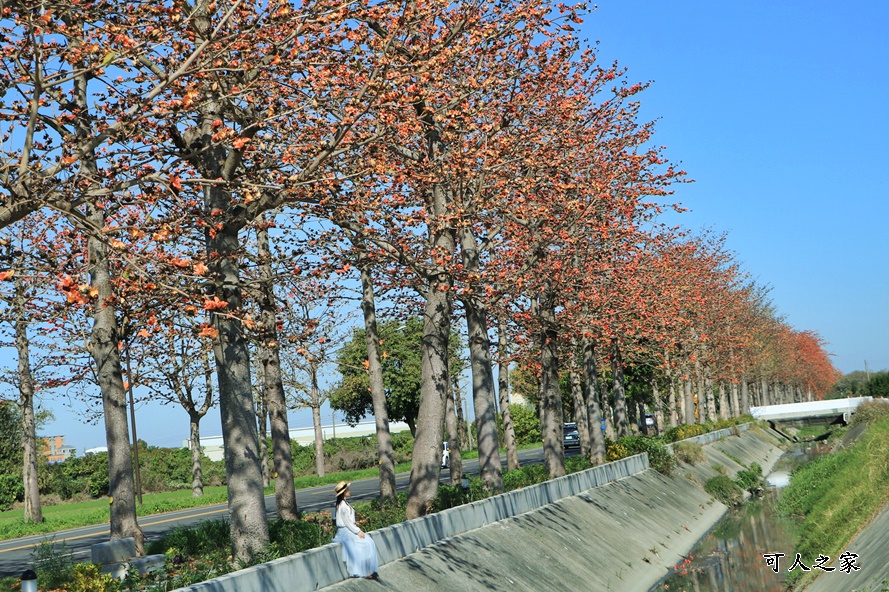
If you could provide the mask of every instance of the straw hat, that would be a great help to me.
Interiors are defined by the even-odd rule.
[[[350,482],[342,481],[337,483],[335,487],[335,492],[338,497],[347,490],[351,484]]]

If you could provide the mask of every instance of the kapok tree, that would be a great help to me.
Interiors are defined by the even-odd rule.
[[[161,74],[177,70],[180,56],[206,46],[212,48],[207,68],[190,75],[158,101],[151,129],[156,145],[172,146],[182,168],[169,177],[166,210],[170,215],[183,210],[193,212],[188,229],[203,231],[207,272],[204,307],[212,313],[207,334],[214,342],[232,519],[232,545],[234,561],[248,561],[268,542],[252,398],[248,344],[243,327],[242,230],[265,212],[307,198],[305,187],[319,180],[324,163],[344,153],[345,146],[366,141],[350,132],[374,96],[371,87],[377,71],[366,69],[346,19],[358,15],[365,7],[319,2],[295,8],[285,1],[259,5],[224,6],[201,0],[193,8],[170,49],[145,66],[145,72]]]
[[[501,102],[507,93],[498,91],[518,76],[516,55],[534,44],[535,36],[547,37],[546,6],[529,2],[506,7],[493,7],[484,3],[444,4],[410,7],[409,16],[385,15],[369,25],[379,36],[378,44],[396,48],[387,102],[375,114],[377,121],[386,123],[382,148],[372,153],[368,161],[375,169],[367,175],[382,197],[374,202],[350,203],[352,212],[335,213],[337,222],[351,220],[355,211],[369,223],[353,229],[358,235],[415,276],[415,286],[426,294],[421,403],[407,512],[410,517],[425,513],[436,492],[440,468],[441,428],[449,384],[447,350],[451,322],[458,221],[461,217],[459,192],[472,189],[460,181],[478,173],[477,162],[485,162],[485,146],[477,140],[486,136],[484,114],[503,115],[500,107],[488,110],[490,100]],[[496,437],[484,438],[484,459],[496,459]],[[486,396],[481,420],[493,420],[493,400]],[[488,471],[495,489],[500,466]]]
[[[18,403],[22,456],[22,473],[24,488],[24,518],[26,522],[39,523],[43,521],[38,478],[38,463],[43,451],[36,441],[37,417],[35,411],[35,398],[40,390],[62,384],[62,380],[51,374],[52,355],[39,345],[40,335],[52,306],[54,263],[51,253],[51,240],[55,219],[32,216],[4,229],[0,234],[0,320],[0,335],[10,335],[18,363],[15,370],[9,369],[2,380],[11,383],[18,392]]]
[[[511,219],[507,234],[514,238],[508,246],[514,256],[513,268],[523,272],[517,275],[514,304],[520,306],[516,324],[535,337],[539,359],[541,415],[548,469],[556,476],[565,470],[561,461],[561,402],[558,390],[559,344],[573,334],[591,338],[596,335],[582,313],[589,317],[594,309],[585,302],[579,306],[596,277],[615,272],[617,263],[602,255],[633,245],[626,237],[636,235],[635,226],[656,206],[643,203],[640,198],[647,195],[662,195],[679,174],[665,163],[658,150],[645,149],[652,127],[636,122],[636,107],[629,101],[643,86],[618,86],[611,95],[605,89],[618,73],[606,70],[577,88],[589,91],[570,94],[576,102],[573,117],[564,117],[565,126],[551,126],[543,136],[549,157],[526,171],[530,190],[520,197],[522,206]],[[527,254],[533,254],[533,266],[521,263],[529,261]],[[534,143],[526,143],[528,152],[534,149]],[[592,433],[600,431],[597,420]]]

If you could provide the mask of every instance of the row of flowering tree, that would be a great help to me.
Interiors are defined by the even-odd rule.
[[[257,409],[270,418],[278,516],[297,519],[287,423],[288,367],[310,367],[306,398],[317,412],[323,397],[316,385],[321,346],[333,332],[308,310],[351,282],[360,287],[372,401],[380,436],[381,496],[394,498],[394,476],[380,361],[385,352],[376,324],[376,298],[405,301],[422,314],[421,387],[407,513],[412,518],[428,512],[438,489],[443,426],[452,424],[452,332],[465,321],[482,480],[493,492],[502,488],[497,417],[500,408],[511,467],[517,464],[507,401],[506,368],[516,360],[531,366],[536,379],[547,468],[554,477],[563,474],[560,373],[570,373],[575,414],[583,418],[584,448],[600,463],[604,454],[600,417],[620,436],[628,431],[627,368],[650,367],[652,390],[667,389],[669,421],[741,412],[749,406],[747,384],[763,401],[821,394],[834,372],[817,336],[784,326],[717,239],[693,237],[657,222],[672,185],[685,178],[652,143],[653,125],[638,120],[638,98],[645,85],[629,84],[617,65],[600,65],[573,33],[584,9],[540,0],[372,1],[133,3],[117,0],[54,3],[43,0],[5,4],[0,15],[4,142],[0,165],[0,229],[17,241],[0,268],[4,288],[27,299],[39,286],[56,288],[54,320],[36,316],[37,308],[6,299],[10,320],[26,319],[69,347],[67,380],[90,381],[98,391],[109,451],[112,538],[134,536],[141,549],[126,412],[128,387],[150,383],[188,411],[195,440],[215,388],[222,422],[234,561],[250,561],[268,542]],[[21,403],[30,406],[34,391],[22,374]],[[494,362],[500,364],[499,402]]]

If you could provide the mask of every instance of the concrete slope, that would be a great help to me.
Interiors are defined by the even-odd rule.
[[[640,474],[590,490],[540,509],[447,539],[398,561],[381,566],[379,581],[352,579],[324,589],[329,590],[516,591],[564,590],[619,591],[647,590],[657,583],[710,528],[728,509],[681,476],[669,478],[649,469]]]
[[[751,426],[749,430],[711,442],[702,448],[707,461],[692,465],[679,462],[676,471],[703,487],[708,480],[718,475],[724,470],[726,475],[733,476],[753,463],[757,463],[762,467],[764,475],[768,475],[775,464],[785,451],[778,446],[779,438],[772,430],[766,430]]]
[[[706,480],[719,474],[718,465],[730,476],[756,461],[767,475],[783,452],[778,446],[778,437],[769,431],[755,428],[728,436],[700,438],[708,461],[694,465],[680,463],[670,478],[651,469],[598,487],[535,510],[445,540],[381,567],[379,581],[350,579],[323,590],[510,591],[515,590],[648,591],[672,570],[728,509],[701,489]]]

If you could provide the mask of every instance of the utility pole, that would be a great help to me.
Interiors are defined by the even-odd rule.
[[[869,368],[868,367],[866,359],[864,362],[865,366],[866,375],[867,379],[867,383],[869,384],[870,378]]]

